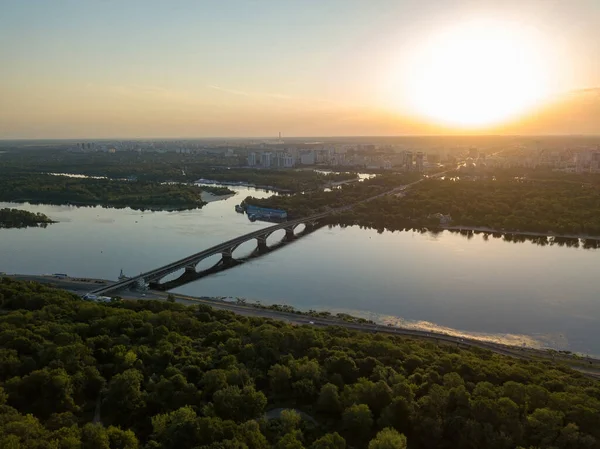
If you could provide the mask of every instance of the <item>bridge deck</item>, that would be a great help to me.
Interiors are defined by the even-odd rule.
[[[160,276],[165,276],[186,266],[207,257],[220,253],[245,242],[271,233],[275,231],[322,218],[335,212],[337,210],[332,210],[326,212],[303,218],[284,222],[243,235],[227,241],[186,257],[150,271],[146,272],[134,277],[128,278],[110,285],[101,287],[89,293],[96,295],[101,295],[111,291],[122,289],[134,284],[143,279],[151,279]]]

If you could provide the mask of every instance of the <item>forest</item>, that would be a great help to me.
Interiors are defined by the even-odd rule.
[[[28,211],[11,208],[2,208],[0,211],[0,228],[15,228],[38,227],[45,227],[49,224],[54,223],[49,217],[41,213],[33,213]]]
[[[298,218],[311,215],[323,211],[354,204],[360,201],[388,191],[400,186],[420,179],[421,175],[417,173],[403,173],[401,174],[385,174],[359,182],[341,185],[334,189],[323,191],[313,191],[288,195],[273,196],[261,199],[249,196],[245,199],[244,203],[258,206],[278,208],[286,210],[290,218]]]
[[[351,210],[330,218],[330,224],[358,225],[384,230],[399,230],[407,228],[421,228],[438,229],[443,228],[435,214],[451,215],[450,226],[479,227],[504,232],[536,232],[544,234],[553,233],[567,235],[579,235],[600,236],[600,183],[590,182],[584,177],[575,182],[572,177],[556,176],[552,178],[532,177],[515,177],[512,172],[497,171],[494,176],[438,179],[429,178],[411,188],[402,196],[385,196],[356,206]],[[352,204],[382,189],[373,188],[380,178],[389,180],[388,186],[394,185],[394,175],[387,175],[350,186],[344,186],[331,192],[316,192],[285,197],[272,197],[265,199],[246,198],[246,203],[286,209],[291,216],[309,215],[326,209]]]
[[[178,449],[183,448],[222,449],[403,449],[427,449],[600,448],[600,383],[559,365],[514,359],[475,349],[468,350],[398,336],[357,332],[334,326],[320,329],[216,310],[205,305],[185,306],[165,301],[116,301],[106,304],[89,303],[67,292],[3,278],[0,284],[0,448]]]
[[[100,206],[121,208],[128,207],[141,210],[178,210],[199,208],[206,204],[201,199],[202,188],[193,185],[175,184],[165,184],[143,181],[122,181],[103,179],[90,179],[48,175],[44,174],[5,174],[0,177],[0,201],[40,203],[62,205],[66,204],[82,206]],[[228,189],[215,188],[210,192],[219,194],[229,193]]]
[[[248,169],[241,166],[245,164],[245,159],[228,158],[206,155],[179,154],[174,152],[164,153],[139,153],[128,151],[122,151],[114,153],[93,152],[87,153],[73,153],[65,151],[34,151],[12,152],[3,155],[3,165],[0,169],[0,173],[65,173],[119,179],[134,177],[141,181],[164,182],[170,181],[191,183],[203,178],[220,182],[239,182],[270,187],[291,192],[297,192],[324,187],[327,183],[353,179],[357,177],[356,173],[320,173],[313,170],[273,169]]]

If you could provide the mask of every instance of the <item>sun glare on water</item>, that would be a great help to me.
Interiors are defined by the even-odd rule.
[[[549,94],[549,80],[551,73],[544,60],[543,45],[533,32],[510,23],[490,21],[473,21],[442,32],[415,50],[410,64],[403,68],[404,89],[403,102],[407,102],[412,113],[433,122],[461,128],[477,128],[497,124],[515,117],[533,107]]]

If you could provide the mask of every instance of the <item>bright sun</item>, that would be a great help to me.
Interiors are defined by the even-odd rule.
[[[441,124],[463,128],[480,128],[500,123],[525,112],[535,105],[549,93],[549,69],[544,62],[543,49],[534,33],[511,23],[491,21],[473,21],[441,33],[415,50],[409,65],[403,68],[404,89],[403,101],[408,101],[410,110],[420,116]]]

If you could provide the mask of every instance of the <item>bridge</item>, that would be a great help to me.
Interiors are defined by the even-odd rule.
[[[253,240],[257,240],[257,246],[251,256],[262,255],[277,248],[267,246],[267,238],[276,231],[284,229],[286,233],[282,245],[296,239],[295,228],[301,225],[305,225],[305,230],[297,236],[308,234],[316,229],[320,220],[330,215],[352,209],[355,205],[368,202],[387,195],[394,194],[404,191],[421,182],[423,178],[411,183],[399,186],[395,188],[366,199],[361,200],[354,204],[334,209],[307,217],[288,221],[243,235],[166,265],[131,278],[123,279],[113,284],[96,289],[88,293],[95,295],[103,295],[134,286],[144,286],[149,285],[152,289],[161,290],[168,290],[237,265],[242,262],[233,258],[233,253],[237,247],[246,242]],[[203,260],[220,253],[222,258],[211,268],[198,272],[195,267]],[[181,269],[185,269],[184,273],[176,279],[165,282],[160,281]],[[447,170],[430,177],[440,177],[453,170]],[[282,246],[279,243],[276,247]]]
[[[302,218],[288,221],[245,234],[166,265],[130,278],[123,279],[115,283],[95,289],[89,294],[102,295],[131,287],[149,284],[151,288],[159,290],[168,290],[216,272],[230,268],[241,262],[233,258],[233,252],[242,244],[252,240],[256,240],[257,246],[250,257],[267,253],[280,246],[293,240],[297,237],[313,232],[318,226],[320,220],[333,213],[347,208],[342,208],[325,212]],[[195,267],[203,260],[220,253],[222,258],[211,268],[198,272]],[[267,246],[267,238],[272,234],[281,229],[285,230],[285,236],[282,242],[272,247]],[[161,283],[164,278],[182,269],[186,271],[175,280]],[[300,234],[295,234],[295,229],[302,224],[306,227]]]

